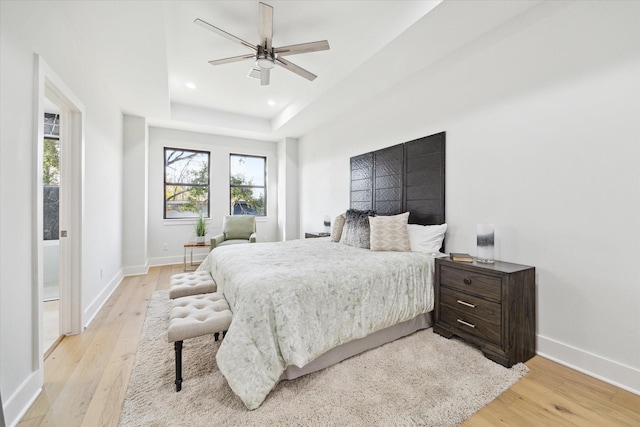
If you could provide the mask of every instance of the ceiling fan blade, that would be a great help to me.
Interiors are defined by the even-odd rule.
[[[288,61],[279,57],[275,59],[275,63],[311,81],[312,81],[318,77],[314,74]]]
[[[266,49],[269,50],[272,48],[273,24],[273,7],[270,6],[261,2],[259,4],[259,27],[260,45],[265,46],[266,43]]]
[[[280,56],[292,55],[319,51],[328,50],[330,49],[328,41],[324,40],[323,41],[319,41],[300,44],[286,46],[275,48],[274,52]]]
[[[255,51],[257,50],[256,46],[237,37],[229,33],[206,22],[198,18],[194,20],[194,23],[206,29],[226,38],[234,42],[239,43]]]
[[[248,54],[244,55],[232,57],[209,61],[209,64],[214,65],[219,65],[229,63],[236,62],[248,59],[255,59],[255,54]]]
[[[270,69],[261,69],[260,76],[261,85],[269,85],[270,81]]]

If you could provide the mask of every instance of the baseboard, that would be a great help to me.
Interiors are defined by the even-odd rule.
[[[640,395],[640,370],[605,358],[554,340],[549,338],[537,335],[537,354],[561,364],[618,387],[638,395]]]
[[[121,283],[124,276],[123,274],[123,270],[120,270],[116,275],[102,291],[96,297],[83,312],[83,328],[87,327],[95,317],[111,295],[117,288],[120,283]]]
[[[39,379],[39,372],[37,371],[30,374],[13,395],[10,396],[3,404],[3,409],[6,426],[15,427],[37,398],[42,391],[41,382]]]
[[[168,265],[181,264],[185,261],[184,260],[183,256],[171,256],[167,257],[157,258],[152,258],[148,260],[148,265],[151,266],[161,266]]]
[[[184,256],[170,256],[172,257],[155,258],[149,259],[148,264],[150,266],[159,266],[180,264],[184,264]],[[197,254],[193,253],[193,259],[194,263],[198,263],[204,260],[208,254]]]
[[[123,276],[127,276],[144,275],[148,273],[149,268],[149,264],[148,262],[144,265],[136,266],[124,267],[123,270]]]

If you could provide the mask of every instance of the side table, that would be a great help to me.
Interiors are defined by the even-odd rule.
[[[435,260],[435,278],[434,289],[435,299],[433,331],[447,338],[455,335],[479,347],[487,358],[509,368],[516,363],[526,361],[535,355],[536,325],[535,284],[535,267],[498,261],[492,264],[457,262],[442,257]]]
[[[206,248],[207,250],[210,248],[210,244],[206,242],[201,243],[195,242],[184,243],[184,259],[183,257],[184,265],[184,271],[192,271],[196,269],[199,263],[193,263],[193,252],[194,248]],[[189,263],[187,263],[187,253],[189,250]]]
[[[332,234],[328,232],[305,232],[305,238],[311,238],[328,237]]]

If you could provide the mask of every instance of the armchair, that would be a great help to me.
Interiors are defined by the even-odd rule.
[[[210,251],[219,246],[244,243],[256,243],[256,227],[255,216],[241,215],[235,216],[225,216],[223,220],[223,228],[222,233],[215,236],[210,239]]]

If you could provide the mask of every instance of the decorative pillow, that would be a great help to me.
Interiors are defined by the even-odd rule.
[[[406,252],[410,250],[409,237],[407,229],[407,224],[409,216],[409,212],[392,216],[378,216],[369,218],[370,230],[370,249],[373,251],[395,251]]]
[[[340,242],[345,222],[345,213],[342,213],[335,218],[332,228],[331,233],[331,242]]]
[[[440,251],[447,227],[447,223],[439,225],[426,226],[415,224],[407,224],[411,251],[418,252],[436,253]]]
[[[345,222],[341,238],[340,243],[360,248],[369,249],[370,245],[370,235],[369,216],[375,216],[375,211],[370,210],[364,211],[354,209],[346,210],[345,217]]]

